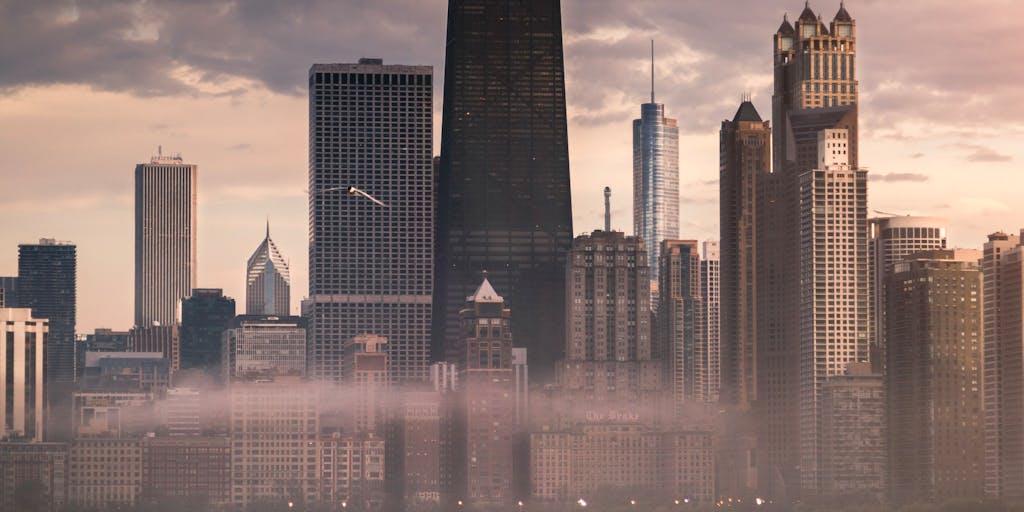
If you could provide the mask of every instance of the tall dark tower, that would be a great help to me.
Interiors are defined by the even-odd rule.
[[[559,0],[449,0],[437,224],[437,266],[434,293],[434,358],[445,357],[445,347],[459,338],[459,311],[478,285],[480,271],[489,270],[490,281],[505,293],[510,307],[517,312],[514,328],[521,345],[528,347],[529,366],[542,380],[550,378],[555,360],[560,357],[564,335],[565,258],[572,244],[571,208],[560,6]]]
[[[65,440],[70,438],[69,425],[62,411],[65,407],[70,407],[70,398],[74,380],[74,346],[76,315],[76,280],[77,250],[75,245],[50,239],[41,239],[38,244],[19,244],[18,277],[18,307],[31,308],[33,319],[49,319],[49,332],[44,349],[44,382],[46,426],[43,431],[48,440]]]

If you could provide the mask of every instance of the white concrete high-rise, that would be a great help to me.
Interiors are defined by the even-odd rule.
[[[721,278],[719,242],[709,240],[701,243],[702,252],[700,264],[701,279],[702,317],[701,341],[698,347],[699,371],[696,380],[700,397],[704,402],[715,403],[719,401],[720,381],[720,339]]]
[[[268,221],[265,238],[250,257],[247,264],[246,291],[246,315],[265,315],[288,316],[290,309],[290,279],[289,266],[270,237]]]
[[[189,296],[197,281],[197,205],[198,171],[196,165],[185,163],[181,156],[165,156],[160,153],[148,163],[137,164],[135,172],[135,325],[141,327],[156,325],[169,325],[177,321],[179,303],[182,297]]]
[[[47,320],[33,318],[29,308],[0,308],[0,333],[6,341],[0,348],[0,417],[3,421],[2,434],[4,438],[26,439],[38,442],[43,441],[44,399],[44,352],[49,328]]]

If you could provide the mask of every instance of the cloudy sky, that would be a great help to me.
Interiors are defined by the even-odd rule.
[[[95,1],[0,0],[0,276],[17,274],[17,244],[51,236],[78,244],[79,332],[102,326],[127,329],[132,319],[133,169],[162,147],[200,166],[199,286],[220,287],[244,305],[244,264],[262,238],[265,219],[270,218],[272,235],[292,264],[294,308],[306,291],[307,223],[305,191],[307,143],[306,71],[313,62],[352,62],[361,57],[379,57],[390,63],[434,65],[436,121],[439,132],[446,8],[445,0],[199,0]],[[879,211],[948,216],[954,245],[979,247],[988,232],[1024,227],[1017,191],[1024,182],[1016,173],[1024,156],[1024,42],[1020,38],[1024,8],[1015,0],[847,0],[847,7],[858,23],[858,76],[861,88],[861,163],[871,171],[870,207]],[[613,187],[614,227],[631,231],[631,122],[649,93],[648,43],[657,40],[657,97],[681,125],[682,236],[697,238],[717,237],[717,130],[722,119],[732,117],[742,93],[749,92],[763,117],[770,117],[771,37],[786,12],[795,17],[803,7],[801,0],[562,0],[575,228],[579,233],[601,226],[602,187]],[[838,8],[838,0],[810,2],[828,22]]]

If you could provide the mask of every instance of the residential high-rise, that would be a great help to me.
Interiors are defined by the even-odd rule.
[[[984,248],[982,261],[983,283],[984,381],[985,451],[985,494],[989,497],[1005,499],[1018,499],[1024,497],[1024,445],[1018,441],[1024,433],[1024,402],[1013,397],[1024,393],[1024,368],[1020,363],[1024,358],[1024,313],[1024,247],[1019,236],[998,232],[990,234]]]
[[[142,327],[156,325],[169,325],[177,321],[179,300],[190,295],[197,279],[197,206],[198,172],[196,164],[186,164],[180,156],[165,156],[161,153],[151,159],[149,163],[137,164],[135,171],[135,326]]]
[[[50,321],[45,349],[43,378],[45,382],[46,393],[45,400],[48,411],[66,410],[74,380],[74,352],[76,316],[76,279],[77,253],[75,245],[50,239],[40,239],[38,244],[19,244],[18,277],[18,307],[30,308],[32,317]],[[46,414],[48,440],[67,440],[67,426],[61,414]]]
[[[848,163],[848,131],[843,128],[819,131],[819,167],[800,175],[800,243],[799,263],[801,276],[800,327],[800,434],[801,480],[803,491],[812,495],[822,489],[823,481],[819,468],[822,449],[822,427],[819,423],[819,402],[823,385],[830,376],[843,375],[849,363],[868,361],[869,310],[867,260],[867,171],[851,168]]]
[[[848,363],[843,374],[828,377],[822,386],[818,412],[822,435],[818,494],[835,499],[857,496],[867,501],[882,503],[885,498],[886,443],[884,434],[885,408],[882,375],[871,371],[871,366],[869,362]]]
[[[655,351],[655,358],[663,362],[668,372],[668,378],[672,398],[677,407],[686,402],[706,402],[705,398],[697,384],[696,376],[699,368],[698,346],[703,336],[704,324],[702,320],[704,312],[701,281],[701,268],[699,248],[697,240],[662,240],[659,280],[658,341]]]
[[[720,193],[721,343],[720,356],[721,402],[745,407],[757,397],[756,376],[756,260],[758,256],[756,242],[758,181],[770,172],[771,130],[769,122],[763,121],[751,102],[743,101],[731,121],[723,120],[720,132],[720,168],[719,189]]]
[[[885,336],[887,303],[885,295],[888,276],[892,274],[895,264],[907,256],[922,251],[940,250],[946,248],[946,219],[931,217],[905,216],[895,216],[869,219],[869,233],[868,238],[869,302],[871,306],[871,319],[869,336],[872,363],[878,370],[885,359]]]
[[[357,64],[314,64],[309,71],[309,296],[311,301],[309,365],[311,377],[339,383],[352,377],[344,374],[344,358],[355,335],[369,332],[388,338],[389,371],[397,383],[427,380],[430,357],[431,302],[434,257],[434,189],[432,155],[432,67],[424,66],[384,65],[380,59],[361,59]],[[350,186],[380,201],[383,206],[363,195],[346,193]]]
[[[646,245],[649,262],[659,262],[660,241],[679,238],[679,170],[678,127],[676,119],[666,118],[664,104],[655,102],[653,46],[652,40],[651,85],[650,103],[641,104],[641,118],[633,120],[633,212],[634,234],[642,239]],[[659,271],[656,265],[651,270],[650,276],[653,286],[657,287]]]
[[[44,380],[44,352],[49,340],[48,320],[33,317],[29,308],[0,308],[0,333],[5,341],[0,350],[0,416],[3,421],[0,427],[4,439],[19,439],[39,442],[43,440],[45,415],[55,415],[66,421],[63,415],[44,408],[44,392],[46,384]]]
[[[271,239],[268,222],[265,238],[250,257],[247,263],[246,292],[246,315],[266,315],[289,316],[290,308],[290,279],[289,266]]]
[[[465,300],[478,287],[480,271],[489,271],[489,280],[506,294],[509,306],[516,312],[514,329],[519,342],[528,348],[529,365],[535,382],[549,381],[563,348],[565,332],[564,306],[566,258],[573,239],[560,4],[560,0],[449,0],[437,221],[437,277],[434,295],[434,359],[445,358],[445,345],[457,344],[462,334],[459,315]]]
[[[236,304],[233,298],[224,296],[222,289],[206,288],[195,288],[188,297],[183,298],[181,305],[180,346],[180,363],[182,369],[200,369],[215,375],[219,374],[221,367],[221,336],[235,316]]]
[[[773,172],[782,172],[794,165],[800,172],[813,167],[817,156],[816,147],[817,131],[828,128],[845,128],[849,130],[850,167],[858,168],[857,150],[858,146],[857,117],[858,83],[855,77],[856,43],[856,23],[842,4],[828,27],[807,4],[794,25],[785,18],[774,36],[774,85],[772,117],[773,121]]]
[[[450,498],[473,504],[510,503],[514,496],[514,471],[516,422],[515,385],[512,367],[512,349],[511,312],[485,276],[477,291],[466,298],[466,306],[460,313],[463,320],[463,339],[458,345],[461,355],[457,361],[460,373],[453,453],[453,488],[448,490]]]
[[[979,263],[981,251],[959,249],[918,252],[895,264],[886,277],[887,349],[886,377],[890,495],[895,503],[940,502],[955,499],[977,499],[983,497],[984,473],[984,418],[982,406],[983,281]]]
[[[719,244],[717,241],[704,241],[701,245],[701,259],[700,263],[702,311],[701,316],[701,337],[696,351],[697,367],[695,378],[695,384],[699,394],[706,403],[718,403],[720,394],[720,340],[721,278]]]
[[[307,368],[307,331],[305,318],[290,316],[281,317],[265,315],[241,315],[234,318],[223,332],[220,359],[223,366],[221,374],[225,380],[267,378],[277,375],[305,376]]]
[[[646,248],[638,237],[625,235],[621,232],[594,231],[590,234],[576,237],[569,259],[565,281],[567,287],[565,357],[557,367],[558,382],[563,392],[575,396],[577,403],[598,401],[613,407],[628,404],[634,405],[652,396],[651,391],[662,390],[662,362],[653,359],[650,317],[650,282]]]

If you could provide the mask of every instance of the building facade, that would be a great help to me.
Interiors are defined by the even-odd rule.
[[[141,494],[142,476],[142,453],[139,439],[104,439],[78,439],[71,445],[69,458],[70,470],[68,497],[69,503],[82,507],[102,507],[123,506],[130,507],[138,503]]]
[[[656,358],[663,362],[667,371],[672,400],[678,409],[682,404],[692,402],[706,402],[697,384],[697,376],[700,365],[698,346],[704,337],[704,311],[701,281],[701,267],[699,247],[697,240],[666,240],[662,242],[659,279],[658,338]]]
[[[979,263],[981,251],[957,249],[919,252],[894,265],[887,278],[887,327],[886,374],[890,496],[897,503],[982,498],[984,486],[984,419],[982,398],[983,282]]]
[[[235,299],[223,295],[222,289],[202,288],[194,288],[190,296],[182,299],[181,308],[180,347],[180,363],[182,369],[199,369],[214,375],[219,373],[221,366],[221,336],[235,316],[236,308]]]
[[[299,317],[282,317],[262,315],[241,315],[234,318],[222,335],[222,374],[226,380],[240,379],[253,379],[262,376],[284,375],[301,376],[306,375],[307,365],[307,338],[306,319]]]
[[[44,363],[46,346],[49,342],[48,320],[33,318],[29,308],[0,308],[0,333],[5,341],[0,353],[0,414],[3,420],[2,427],[3,438],[41,442],[44,438],[44,423],[54,424],[58,418],[46,423],[46,414],[61,416],[47,409],[44,401],[46,388]]]
[[[309,296],[311,300],[309,365],[312,377],[334,382],[352,379],[344,373],[343,360],[355,335],[370,332],[390,339],[389,348],[390,371],[397,382],[426,381],[430,357],[431,297],[433,287],[434,241],[434,185],[432,155],[432,67],[386,65],[379,59],[362,59],[356,64],[316,64],[309,70]],[[363,196],[345,193],[352,186],[383,202],[383,206]]]
[[[434,296],[434,360],[444,359],[446,346],[457,345],[463,334],[459,312],[479,283],[480,271],[488,271],[491,282],[505,293],[517,319],[513,328],[526,348],[535,381],[550,381],[563,348],[565,332],[564,306],[566,258],[573,239],[560,1],[453,0],[449,2],[437,216],[437,277]]]
[[[352,382],[356,398],[355,432],[365,433],[372,432],[383,433],[385,404],[390,390],[390,382],[387,365],[388,357],[386,352],[387,342],[385,338],[369,334],[357,335],[352,344],[353,351],[352,358]]]
[[[158,352],[167,360],[172,374],[180,368],[181,355],[180,344],[180,324],[174,323],[167,325],[157,325],[141,327],[137,326],[130,330],[129,341],[129,351],[136,352]]]
[[[702,309],[702,337],[698,345],[696,357],[698,366],[695,376],[695,385],[702,400],[708,403],[718,403],[720,395],[720,358],[721,336],[720,320],[721,306],[721,274],[719,241],[704,241],[701,245],[701,260],[700,264]]]
[[[15,276],[0,276],[0,307],[9,307],[11,308],[18,307],[17,286],[18,278]]]
[[[246,285],[246,315],[267,315],[290,316],[290,277],[289,266],[270,237],[268,222],[265,238],[250,257],[247,262]]]
[[[819,419],[822,439],[819,472],[819,495],[839,499],[853,498],[878,503],[884,503],[886,488],[886,466],[887,456],[885,432],[885,404],[882,375],[871,371],[870,362],[848,363],[844,374],[828,377],[822,387],[820,396]]]
[[[653,47],[652,41],[652,82],[650,103],[641,104],[641,118],[633,120],[633,210],[634,234],[645,242],[649,261],[656,262],[660,260],[659,253],[661,240],[679,239],[679,137],[677,120],[665,117],[665,104],[655,102],[653,78],[654,74]],[[659,270],[655,266],[650,273],[653,288],[657,287]]]
[[[179,436],[167,437],[147,436],[140,440],[141,458],[141,499],[143,503],[158,503],[176,499],[191,500],[200,506],[221,507],[228,504],[231,491],[231,440],[227,437]]]
[[[720,157],[719,190],[720,196],[721,338],[720,358],[721,402],[746,407],[756,398],[756,284],[756,260],[758,256],[756,242],[758,181],[770,172],[771,130],[769,122],[763,121],[751,101],[743,101],[732,119],[723,121],[720,131]]]
[[[152,158],[149,163],[137,164],[135,171],[135,327],[144,327],[156,325],[167,326],[177,322],[180,300],[190,295],[197,278],[197,211],[198,171],[196,165],[186,163],[180,156],[165,156],[161,154]]]
[[[32,318],[49,320],[49,329],[44,350],[44,366],[43,377],[46,389],[45,401],[48,410],[66,409],[74,380],[74,353],[76,314],[76,284],[77,250],[75,245],[51,239],[40,239],[38,244],[19,244],[18,275],[18,307],[30,308]],[[46,418],[48,440],[67,440],[67,430],[56,414]]]
[[[27,485],[42,493],[38,502],[42,507],[35,510],[50,512],[61,512],[67,504],[69,476],[68,445],[64,443],[39,443],[5,442],[0,444],[0,510],[19,510],[19,505],[23,505],[21,493]]]

